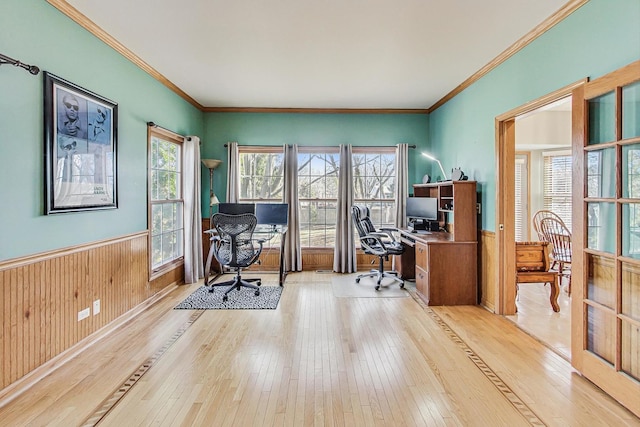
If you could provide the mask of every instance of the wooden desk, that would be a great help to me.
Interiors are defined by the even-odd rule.
[[[444,232],[412,233],[408,230],[400,230],[400,239],[406,251],[396,260],[396,265],[402,277],[406,279],[415,278],[417,292],[421,299],[428,305],[476,305],[478,296],[477,289],[477,242],[473,241],[467,242],[454,241],[452,234]]]
[[[288,230],[288,226],[282,225],[270,225],[258,224],[254,231],[254,236],[263,238],[269,241],[273,236],[278,235],[280,239],[279,270],[278,282],[280,286],[283,286],[288,272],[285,270],[284,253],[285,237]],[[212,276],[211,281],[215,280],[219,275],[224,273],[224,268],[218,263],[213,254],[213,250],[210,239],[217,234],[215,229],[210,229],[203,232],[208,236],[206,238],[208,245],[206,261],[204,271],[204,284],[209,285],[209,276]]]

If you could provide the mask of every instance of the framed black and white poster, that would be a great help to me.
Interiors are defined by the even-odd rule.
[[[45,214],[87,210],[108,209],[117,209],[117,104],[105,98],[49,73],[44,72],[44,119],[45,141]]]

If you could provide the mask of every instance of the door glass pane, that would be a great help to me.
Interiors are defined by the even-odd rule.
[[[622,370],[637,380],[640,380],[640,352],[637,351],[640,340],[640,327],[629,322],[622,321],[621,339],[622,339],[621,345],[622,355],[621,353]]]
[[[613,309],[615,308],[616,294],[615,267],[615,260],[601,256],[587,254],[587,298]]]
[[[625,256],[640,259],[640,203],[622,204],[622,255]]]
[[[598,308],[591,306],[587,306],[587,350],[599,356],[611,364],[613,364],[615,351],[615,341],[616,337],[615,324],[615,317]]]
[[[622,137],[625,139],[640,136],[640,81],[637,82],[624,87],[623,86],[622,93]]]
[[[589,117],[589,127],[588,144],[590,145],[614,141],[616,139],[615,126],[615,109],[616,103],[615,92],[611,92],[592,99],[588,101]]]
[[[623,262],[622,265],[622,293],[621,297],[622,307],[621,313],[633,319],[640,321],[640,265]]]
[[[615,163],[616,157],[614,148],[606,148],[608,149],[592,151],[587,153],[587,197],[609,198],[615,197]]]
[[[622,198],[640,198],[640,144],[622,146]]]
[[[615,253],[616,233],[616,228],[615,215],[616,211],[614,203],[604,202],[592,202],[587,204],[587,248],[611,253]]]

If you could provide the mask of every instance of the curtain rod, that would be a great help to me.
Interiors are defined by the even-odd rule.
[[[178,133],[166,128],[156,124],[152,121],[148,121],[150,122],[147,122],[147,125],[151,127],[163,129],[164,130],[170,132],[179,137],[185,138],[189,141],[191,141],[191,137],[190,136],[186,136],[186,137],[179,134]],[[200,144],[202,143],[200,140]]]
[[[26,64],[2,54],[0,54],[0,65],[5,64],[13,65],[22,68],[26,70],[33,75],[37,75],[40,71],[38,67],[34,65],[30,65]]]
[[[250,145],[253,147],[277,147],[280,145]],[[409,148],[415,149],[418,147],[414,144],[412,145],[408,145]],[[229,146],[225,142],[224,147],[226,148]],[[392,146],[380,146],[383,147],[394,147]],[[373,148],[377,148],[375,147],[370,147]]]

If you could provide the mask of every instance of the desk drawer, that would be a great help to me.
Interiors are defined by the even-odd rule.
[[[416,242],[415,249],[415,260],[416,266],[421,267],[423,270],[428,271],[428,246],[425,244],[420,242]]]
[[[429,280],[428,273],[423,269],[416,265],[415,272],[415,276],[416,290],[428,304],[429,298]]]

